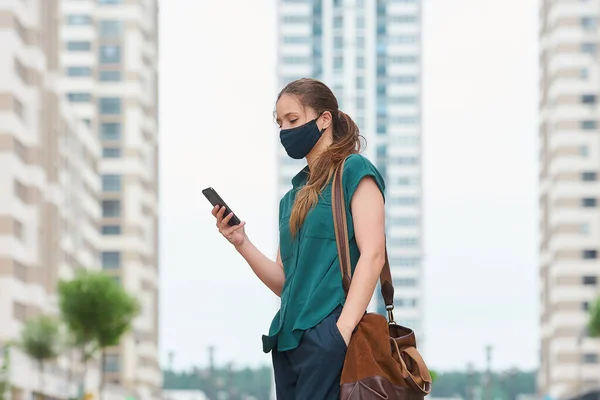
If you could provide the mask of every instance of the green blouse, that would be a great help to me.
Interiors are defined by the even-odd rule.
[[[279,210],[280,252],[284,270],[285,280],[281,295],[281,304],[280,309],[273,319],[268,335],[263,335],[263,350],[266,354],[276,347],[280,352],[297,348],[304,331],[316,326],[338,306],[345,304],[345,294],[343,289],[335,236],[331,202],[331,181],[325,188],[319,197],[318,203],[309,212],[298,233],[292,238],[289,226],[290,215],[297,191],[306,183],[308,172],[308,166],[292,179],[293,188],[281,198]],[[354,154],[348,157],[344,166],[343,181],[352,267],[354,269],[360,255],[355,238],[353,222],[350,207],[351,199],[361,180],[369,175],[374,179],[383,195],[385,188],[383,178],[372,163],[362,155]]]

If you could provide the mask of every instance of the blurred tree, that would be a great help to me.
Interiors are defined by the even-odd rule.
[[[433,370],[429,370],[432,380],[432,383],[436,381],[437,377],[437,372]]]
[[[589,319],[588,328],[589,332],[592,337],[600,337],[600,297],[590,308],[590,315]]]
[[[104,350],[108,347],[117,345],[122,337],[131,327],[133,319],[138,315],[140,307],[136,299],[131,296],[112,278],[101,272],[95,272],[83,271],[78,274],[76,278],[70,281],[60,281],[59,286],[59,302],[62,316],[75,342],[76,346],[80,348],[84,365],[87,365],[87,361],[99,350],[101,355],[101,364],[100,395],[102,395],[104,381],[105,357]]]
[[[7,393],[10,387],[9,375],[10,355],[10,346],[6,345],[3,349],[2,365],[0,365],[0,400],[7,400]]]
[[[25,354],[38,363],[39,373],[39,388],[40,394],[44,394],[44,368],[45,362],[55,359],[58,355],[60,350],[60,326],[58,320],[52,317],[46,316],[42,316],[27,321],[21,333],[20,339],[17,343],[18,347],[22,349]]]

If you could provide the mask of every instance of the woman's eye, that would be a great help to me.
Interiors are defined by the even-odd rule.
[[[290,120],[290,124],[291,122],[292,124],[296,122],[297,121],[299,120],[297,119],[293,119],[295,120]]]

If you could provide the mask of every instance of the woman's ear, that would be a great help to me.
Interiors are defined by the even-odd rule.
[[[322,123],[320,131],[323,132],[332,125],[332,116],[331,112],[327,111],[324,111],[321,116]]]

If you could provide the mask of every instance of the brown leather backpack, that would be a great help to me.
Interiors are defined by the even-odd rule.
[[[431,390],[431,375],[416,347],[416,338],[412,329],[395,324],[393,314],[393,304],[394,292],[388,258],[386,250],[385,263],[380,277],[381,291],[388,314],[389,323],[384,316],[377,313],[365,313],[354,332],[349,343],[341,377],[341,400],[387,399],[392,400],[422,400]],[[335,171],[332,187],[332,206],[336,239],[344,289],[347,296],[350,287],[351,279],[351,266],[342,177],[344,162]]]

